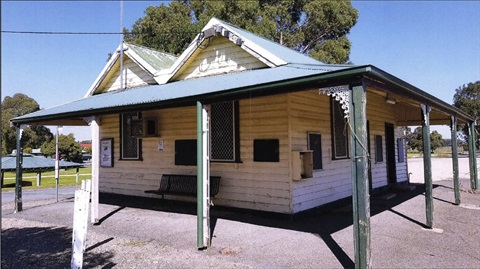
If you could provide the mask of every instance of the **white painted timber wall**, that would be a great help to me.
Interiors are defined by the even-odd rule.
[[[211,39],[210,43],[207,42],[203,45],[208,45],[205,49],[196,51],[190,58],[173,79],[174,80],[181,80],[214,75],[224,74],[232,72],[237,72],[251,69],[255,69],[267,67],[265,64],[235,44],[225,37],[215,37]]]
[[[397,182],[403,182],[408,181],[408,169],[407,162],[406,147],[407,149],[406,142],[405,127],[399,127],[395,128],[395,138],[396,148],[395,146],[396,154],[396,160]],[[402,138],[404,152],[399,151],[398,138]],[[399,156],[403,154],[403,158],[404,162],[400,163],[399,160]]]
[[[312,208],[347,197],[352,196],[351,171],[351,159],[341,160],[332,160],[332,153],[330,110],[330,97],[319,94],[317,89],[313,90],[289,94],[289,130],[291,142],[291,150],[307,150],[307,132],[321,133],[323,169],[315,170],[312,178],[308,178],[301,181],[292,181],[292,214]],[[383,139],[383,150],[384,162],[375,163],[375,159],[372,155],[372,185],[374,189],[387,185],[387,177],[385,139],[385,122],[395,124],[395,117],[394,108],[387,104],[382,97],[369,93],[367,93],[367,119],[370,123],[370,131],[371,153],[375,153],[374,135],[381,135]],[[397,157],[397,181],[403,181],[406,177],[406,163],[398,163]],[[396,136],[400,134],[397,129]]]
[[[221,176],[220,192],[214,199],[214,204],[243,208],[283,213],[290,213],[289,147],[287,128],[287,95],[241,100],[239,105],[240,113],[240,145],[241,163],[211,163],[211,175]],[[174,164],[174,145],[176,139],[196,139],[196,108],[192,107],[167,109],[143,112],[142,117],[146,118],[157,117],[160,137],[143,138],[142,147],[143,161],[126,161],[118,160],[120,143],[119,138],[119,115],[103,116],[100,132],[100,138],[114,138],[114,149],[115,163],[113,168],[100,168],[100,191],[137,196],[160,197],[152,194],[145,194],[144,190],[157,189],[163,173],[184,174],[196,174],[196,166],[180,166]],[[253,162],[253,139],[279,139],[280,145],[280,162],[267,163],[263,162]],[[166,197],[170,199],[190,200],[194,203],[195,198],[181,197]],[[158,144],[162,140],[164,145],[164,151],[158,152]]]
[[[133,88],[143,86],[156,84],[156,82],[151,75],[144,71],[141,67],[131,60],[128,56],[124,55],[124,61],[123,65],[124,71],[124,75],[123,77],[125,88]],[[101,84],[97,92],[106,92],[118,90],[120,89],[120,66],[117,61],[112,69],[116,71],[110,70],[111,74],[109,74]]]
[[[330,98],[325,95],[320,95],[316,89],[309,91],[243,100],[239,101],[240,117],[240,145],[241,163],[211,163],[211,175],[221,176],[220,192],[214,199],[214,204],[289,214],[298,212],[351,196],[351,159],[332,160],[331,149]],[[103,116],[100,128],[100,138],[114,138],[114,150],[115,162],[112,168],[100,168],[100,191],[139,196],[159,197],[151,194],[145,194],[144,190],[157,189],[163,173],[184,174],[196,174],[196,166],[180,166],[174,164],[174,145],[176,139],[196,139],[196,107],[184,107],[142,112],[142,118],[158,118],[159,137],[142,138],[142,161],[134,161],[118,160],[120,143],[119,138],[119,115]],[[314,132],[322,134],[322,145],[323,169],[314,171],[313,177],[299,181],[293,181],[291,171],[291,151],[307,150],[307,132]],[[393,109],[384,104],[383,98],[368,93],[367,100],[367,117],[370,122],[370,134],[372,152],[375,152],[373,138],[375,134],[385,137],[385,122],[395,123]],[[280,139],[280,162],[253,162],[253,143],[254,139]],[[372,180],[374,189],[387,185],[386,162],[372,164]],[[397,163],[397,171],[398,181],[406,180],[406,163],[402,164]],[[194,197],[171,197],[166,198],[195,201]],[[158,151],[159,141],[163,141],[164,151]],[[396,135],[401,135],[401,129],[397,129]]]

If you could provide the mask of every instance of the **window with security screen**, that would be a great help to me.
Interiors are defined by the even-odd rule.
[[[141,160],[141,140],[141,131],[139,131],[141,127],[141,113],[139,112],[120,113],[120,138],[121,136],[120,150],[121,154],[120,159],[125,160]]]
[[[211,104],[210,115],[211,155],[211,160],[220,162],[222,161],[227,162],[239,160],[239,152],[238,148],[239,144],[238,139],[238,101],[215,103]]]
[[[333,98],[331,98],[331,106],[332,128],[332,141],[333,155],[333,159],[343,159],[348,158],[348,136],[347,123],[344,110],[342,108],[341,103]]]

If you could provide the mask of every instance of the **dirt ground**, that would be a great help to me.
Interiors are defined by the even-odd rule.
[[[212,207],[212,246],[206,250],[198,251],[196,245],[196,204],[123,196],[102,195],[99,208],[100,224],[88,226],[86,251],[84,255],[84,268],[354,268],[354,257],[352,215],[351,204],[330,210],[316,210],[293,218],[256,212],[218,207]],[[391,200],[376,196],[371,198],[371,263],[374,268],[480,268],[480,194],[462,188],[460,205],[455,205],[451,179],[441,180],[434,181],[434,230],[425,229],[425,200],[423,184],[413,184],[416,188],[410,191],[397,191]],[[24,202],[24,211],[13,214],[13,203],[2,203],[1,268],[70,268],[74,200],[71,196],[57,203],[52,199]],[[469,186],[468,178],[462,177],[461,186]]]

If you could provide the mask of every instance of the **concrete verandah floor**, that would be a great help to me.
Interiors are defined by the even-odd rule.
[[[196,204],[191,204],[123,196],[101,195],[100,225],[88,225],[87,250],[85,254],[85,268],[203,268],[207,267],[226,268],[336,268],[354,267],[353,235],[351,206],[346,206],[328,211],[315,211],[291,218],[248,211],[217,207],[212,207],[212,220],[213,234],[212,247],[204,251],[198,251],[196,247]],[[371,254],[373,268],[480,268],[480,195],[462,191],[462,206],[453,205],[454,197],[451,181],[441,181],[434,184],[434,227],[443,230],[443,234],[424,229],[425,215],[425,201],[422,184],[413,191],[397,192],[395,197],[389,200],[371,199]],[[57,203],[50,201],[38,202],[34,205],[24,204],[25,211],[15,214],[3,204],[2,221],[2,268],[18,268],[26,266],[30,268],[69,268],[71,251],[71,228],[73,220],[73,199],[67,199]],[[461,184],[468,186],[468,181]]]

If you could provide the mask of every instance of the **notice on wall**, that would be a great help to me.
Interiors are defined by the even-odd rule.
[[[164,150],[164,141],[162,140],[161,139],[158,143],[158,151],[161,152]]]

